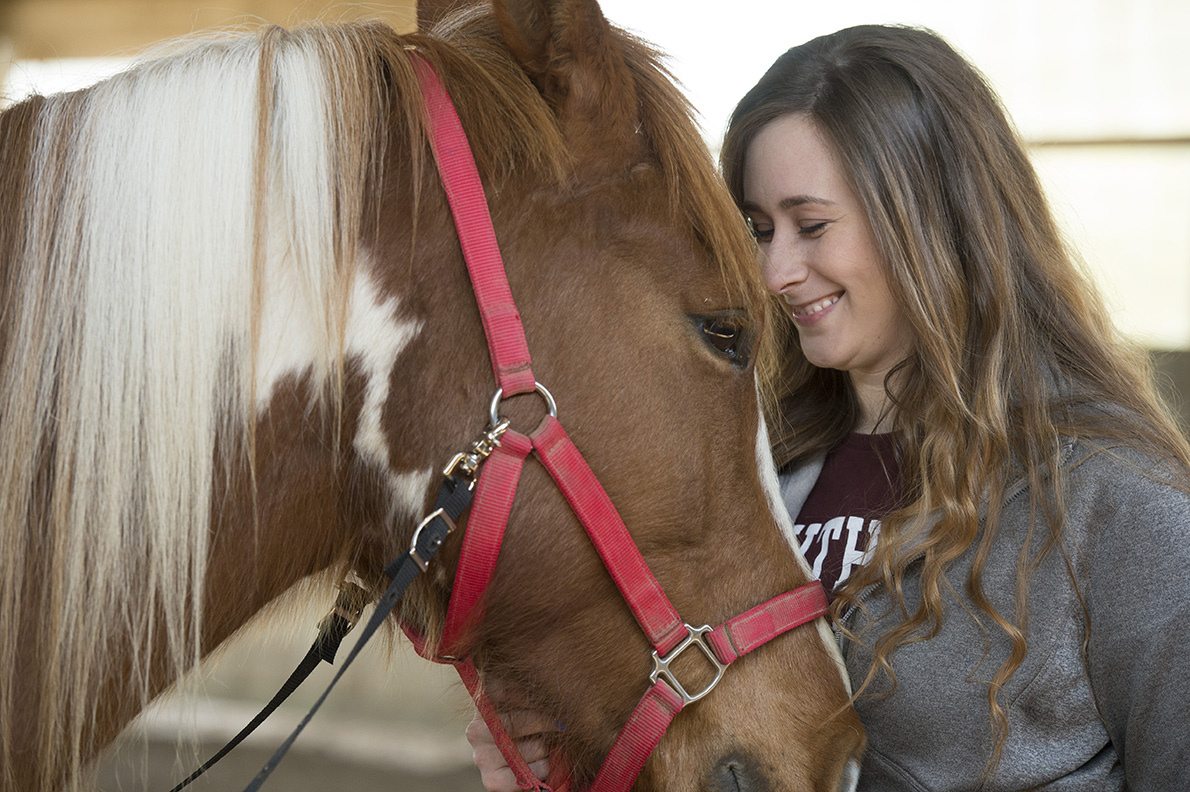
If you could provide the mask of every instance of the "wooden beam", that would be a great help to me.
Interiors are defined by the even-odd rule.
[[[1031,147],[1051,149],[1069,148],[1104,147],[1129,148],[1146,147],[1181,147],[1190,146],[1190,136],[1183,135],[1147,136],[1135,136],[1122,137],[1116,136],[1057,139],[1026,139],[1026,143]]]
[[[342,0],[6,0],[0,0],[0,35],[11,39],[16,60],[131,55],[151,43],[211,28],[248,24],[275,23],[290,27],[310,20],[333,21],[361,19],[381,19],[402,33],[416,30],[416,0],[387,0],[383,2],[346,2]]]

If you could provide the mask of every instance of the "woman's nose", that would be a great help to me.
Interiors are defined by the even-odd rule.
[[[762,265],[764,278],[767,288],[774,293],[779,293],[804,281],[808,274],[808,268],[804,259],[792,244],[788,244],[777,237],[762,252]]]

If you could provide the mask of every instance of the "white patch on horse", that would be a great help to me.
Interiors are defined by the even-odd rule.
[[[317,316],[312,305],[304,297],[297,273],[292,268],[270,261],[266,271],[266,286],[260,322],[255,390],[255,406],[257,413],[263,412],[272,400],[278,382],[288,375],[299,377],[313,369],[320,353],[320,345],[315,329],[324,325],[320,307]]]
[[[759,475],[770,509],[783,537],[794,551],[797,562],[807,576],[813,578],[812,570],[802,554],[798,550],[799,544],[796,537],[793,521],[787,510],[782,497],[765,421],[762,414],[759,422],[756,446],[756,456]]]
[[[360,457],[381,472],[389,489],[390,498],[388,525],[400,516],[419,517],[434,472],[430,470],[397,473],[393,471],[389,443],[384,431],[382,419],[384,406],[389,397],[391,376],[398,356],[420,333],[422,323],[398,319],[399,299],[395,296],[383,297],[365,269],[361,269],[356,276],[350,303],[345,345],[346,358],[356,365],[366,381],[364,398],[353,446]]]
[[[794,558],[807,577],[814,578],[810,566],[800,551],[793,525],[793,521],[786,508],[781,493],[765,421],[761,412],[756,443],[756,457],[759,476],[772,514],[782,535],[792,550]],[[852,688],[849,676],[836,639],[826,619],[821,618],[814,620],[817,630],[830,655],[834,658],[848,693],[851,696]]]
[[[425,502],[427,493],[430,489],[435,473],[433,469],[398,473],[388,472],[389,485],[392,496],[390,507],[389,526],[399,517],[412,518],[418,521],[425,516]]]

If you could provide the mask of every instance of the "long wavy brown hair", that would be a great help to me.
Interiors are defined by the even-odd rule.
[[[725,177],[737,203],[742,203],[745,159],[750,143],[770,121],[791,114],[808,115],[831,142],[870,220],[891,288],[914,337],[912,352],[886,379],[892,429],[898,436],[905,496],[902,508],[882,520],[880,541],[864,569],[853,573],[834,603],[836,617],[858,603],[858,592],[881,582],[908,616],[902,624],[873,640],[874,664],[858,690],[868,687],[882,667],[893,677],[889,658],[899,646],[936,635],[942,623],[946,568],[974,547],[975,557],[966,592],[975,606],[1011,640],[1012,652],[990,681],[988,696],[996,744],[989,768],[997,762],[1009,725],[997,693],[1025,659],[1028,582],[1042,556],[1062,551],[1063,480],[1056,462],[1062,437],[1084,439],[1101,449],[1119,442],[1147,447],[1172,462],[1185,489],[1190,456],[1186,440],[1156,390],[1148,354],[1124,340],[1111,324],[1098,294],[1059,232],[1022,142],[987,80],[943,39],[928,30],[891,26],[858,26],[815,39],[783,54],[734,110],[721,154]],[[763,375],[778,465],[801,462],[834,448],[855,425],[859,408],[846,372],[813,367],[802,355],[792,323],[783,321],[783,333]],[[1013,614],[999,612],[988,599],[982,582],[988,555],[998,531],[1000,495],[1021,475],[1029,482],[1035,523],[1030,534],[1046,537],[1038,555],[1020,554]],[[902,586],[910,563],[921,559],[921,602],[906,603]]]

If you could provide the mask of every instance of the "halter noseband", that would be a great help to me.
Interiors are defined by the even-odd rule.
[[[654,650],[651,684],[613,745],[591,787],[591,792],[627,792],[674,717],[684,706],[709,694],[734,660],[783,633],[827,613],[827,599],[818,581],[778,596],[718,626],[691,627],[682,620],[646,564],[613,504],[557,419],[552,395],[535,379],[521,321],[509,287],[482,186],[461,122],[438,74],[422,54],[411,52],[412,65],[419,79],[426,107],[430,142],[452,212],[483,323],[498,390],[490,409],[491,426],[471,454],[459,454],[447,468],[448,475],[460,466],[472,478],[483,464],[470,510],[444,631],[436,656],[427,656],[422,638],[406,628],[419,652],[435,661],[450,663],[458,670],[521,787],[546,792],[569,790],[564,771],[551,774],[552,787],[539,781],[529,769],[482,689],[464,637],[466,628],[482,619],[483,594],[490,583],[523,463],[531,452],[544,466],[572,508]],[[500,399],[536,391],[546,400],[549,413],[528,436],[513,430],[499,416]],[[693,648],[701,652],[715,669],[714,680],[700,690],[688,692],[669,667],[680,654]]]

